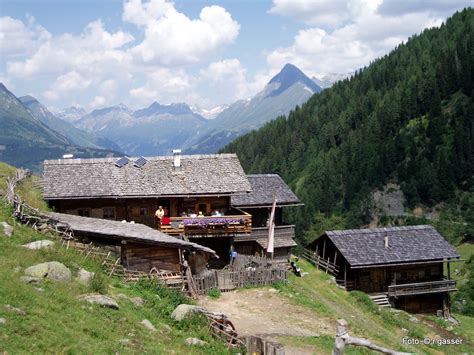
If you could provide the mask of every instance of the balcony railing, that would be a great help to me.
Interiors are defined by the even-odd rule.
[[[190,218],[192,217],[169,217],[169,224],[162,224],[160,230],[167,234],[176,236],[178,235],[182,235],[198,237],[225,235],[230,235],[246,233],[251,233],[252,229],[252,216],[249,214],[244,214],[240,215],[210,216]]]
[[[243,235],[239,236],[239,241],[260,239],[263,238],[268,238],[269,230],[268,232],[268,227],[252,227],[251,235]],[[286,237],[295,238],[295,225],[278,225],[280,226],[275,226],[274,233],[275,238],[282,237]]]
[[[388,286],[388,293],[389,297],[405,296],[409,295],[426,294],[430,293],[449,292],[457,290],[455,280],[443,280],[439,281],[425,282],[406,284],[394,285]]]

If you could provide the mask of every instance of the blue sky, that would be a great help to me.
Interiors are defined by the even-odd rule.
[[[205,108],[209,108],[254,95],[288,62],[295,64],[308,75],[320,77],[330,73],[346,73],[367,65],[374,59],[387,53],[399,43],[428,27],[437,26],[456,11],[473,3],[465,0],[349,0],[197,1],[135,0],[115,1],[3,0],[0,4],[0,80],[18,96],[31,94],[49,107],[58,108],[79,105],[89,110],[122,102],[133,108],[146,107],[154,101],[162,103],[183,102]]]

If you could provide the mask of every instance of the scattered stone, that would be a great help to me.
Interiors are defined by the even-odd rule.
[[[459,325],[459,321],[452,316],[451,315],[445,319],[455,325]]]
[[[32,250],[37,250],[45,248],[49,248],[54,245],[54,242],[49,240],[41,240],[29,243],[28,243],[24,245],[21,245],[25,248]]]
[[[171,315],[172,319],[176,320],[177,321],[181,321],[190,315],[198,313],[205,311],[203,308],[197,306],[185,304],[181,304],[177,306],[177,307],[172,313]]]
[[[187,338],[185,341],[185,345],[190,346],[204,346],[208,344],[208,343],[199,339],[195,338]]]
[[[172,328],[169,325],[165,324],[161,324],[161,331],[162,329],[164,333],[170,333],[172,332]]]
[[[15,272],[13,273],[17,273],[21,272],[22,268],[18,266],[19,267],[15,267],[13,271]]]
[[[144,305],[144,301],[143,298],[139,297],[133,297],[129,299],[134,305],[138,307],[142,307]]]
[[[118,304],[115,300],[108,296],[97,294],[84,294],[86,295],[82,295],[77,299],[81,300],[86,301],[92,304],[96,304],[100,306],[115,309],[119,309],[119,305]]]
[[[309,275],[309,272],[302,272],[301,274],[301,278],[302,277]]]
[[[418,323],[419,321],[416,317],[412,316],[409,317],[409,321],[410,321],[414,323]]]
[[[54,281],[70,281],[71,277],[71,272],[65,265],[61,263],[56,261],[47,262],[35,265],[30,267],[25,270],[25,275],[42,278],[47,278]]]
[[[447,326],[446,329],[448,331],[453,331],[454,330],[453,326],[449,325],[451,326]]]
[[[132,332],[127,334],[127,335],[131,337],[134,337],[136,335]]]
[[[270,288],[268,291],[268,292],[273,293],[278,293],[279,291],[278,290],[274,288]]]
[[[38,277],[32,276],[24,276],[20,277],[20,280],[25,283],[30,284],[37,284],[41,283],[42,279]]]
[[[11,237],[13,234],[13,227],[11,226],[6,222],[0,222],[0,226],[4,227],[3,228],[3,234],[7,237]]]
[[[128,345],[130,342],[130,340],[128,339],[120,339],[118,342],[122,345]]]
[[[150,321],[146,319],[145,319],[140,323],[143,325],[148,329],[151,331],[155,332],[156,330],[156,329],[152,323]]]
[[[27,314],[26,311],[23,310],[19,308],[14,307],[8,304],[4,306],[6,307],[5,308],[10,311],[14,313],[16,313],[20,315],[25,316]]]
[[[82,268],[80,268],[77,274],[76,281],[81,284],[86,285],[87,285],[94,276],[96,274],[93,272],[89,272],[86,270]]]
[[[4,318],[0,318],[0,325],[5,324],[6,324],[6,319]]]
[[[120,299],[128,299],[128,296],[122,293],[118,293],[120,294],[115,295],[115,298]]]
[[[39,292],[44,292],[44,289],[39,287],[34,289]]]
[[[408,333],[408,330],[404,328],[401,328],[401,331],[405,333]]]

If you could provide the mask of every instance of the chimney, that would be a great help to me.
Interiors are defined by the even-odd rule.
[[[389,239],[387,235],[384,237],[385,247],[386,248],[390,247],[389,246]]]
[[[179,168],[181,165],[181,150],[179,149],[174,149],[173,151],[172,149],[174,160],[173,159],[174,166],[175,168]]]

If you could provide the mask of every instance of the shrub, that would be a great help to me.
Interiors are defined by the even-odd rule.
[[[219,298],[221,295],[221,291],[217,288],[212,288],[208,291],[207,296],[208,296],[215,299]]]
[[[90,281],[89,286],[90,291],[93,292],[102,294],[106,294],[107,292],[107,285],[106,281],[104,277],[101,272],[96,272]]]

